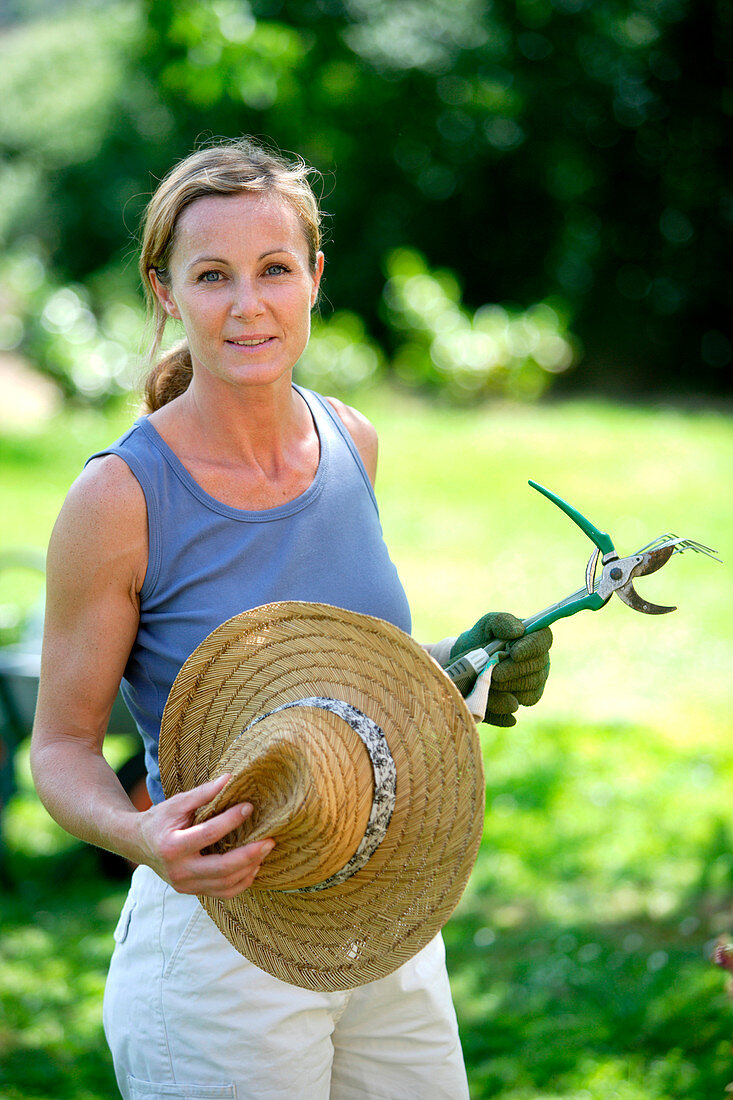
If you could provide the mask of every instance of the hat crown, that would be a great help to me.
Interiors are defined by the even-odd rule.
[[[228,773],[233,776],[217,797],[199,811],[195,820],[203,821],[240,802],[249,801],[254,806],[251,816],[209,850],[221,852],[272,836],[277,841],[274,850],[263,863],[251,889],[297,890],[322,884],[350,862],[364,836],[373,803],[374,779],[370,754],[355,728],[335,711],[304,699],[259,718],[238,735],[223,753],[212,778]]]

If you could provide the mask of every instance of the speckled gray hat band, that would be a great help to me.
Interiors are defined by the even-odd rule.
[[[239,736],[243,736],[261,721],[273,714],[293,708],[308,707],[331,711],[348,723],[361,739],[370,758],[374,779],[374,792],[371,810],[364,834],[355,852],[346,865],[323,882],[292,890],[280,891],[284,893],[308,893],[323,890],[343,883],[364,866],[380,845],[385,836],[394,810],[396,795],[396,767],[383,731],[375,722],[360,710],[342,700],[320,697],[309,697],[286,703],[263,715],[257,717]]]

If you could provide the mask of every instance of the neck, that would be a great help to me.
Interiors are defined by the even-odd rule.
[[[246,459],[251,453],[268,452],[275,453],[283,449],[304,422],[304,408],[302,400],[293,388],[290,375],[269,384],[244,387],[225,386],[225,393],[214,392],[194,375],[191,385],[181,399],[183,412],[189,424],[208,449],[222,449],[226,454]]]
[[[292,380],[289,374],[272,383],[242,387],[202,383],[195,373],[190,385],[184,394],[152,415],[155,426],[179,454],[187,454],[227,464],[246,464],[276,470],[285,460],[290,451],[301,446],[305,437],[311,435],[313,428],[310,412],[302,399],[292,387]]]

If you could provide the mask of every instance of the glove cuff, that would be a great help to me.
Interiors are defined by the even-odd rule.
[[[466,699],[466,703],[475,721],[480,722],[484,719],[493,670],[495,666],[495,662],[491,660],[478,677],[471,692]],[[427,653],[444,668],[451,663],[450,653],[456,641],[456,637],[450,637],[433,644],[423,646]]]
[[[456,637],[445,638],[436,643],[422,646],[434,660],[444,668],[450,663],[450,656],[451,650],[456,641]]]
[[[496,666],[492,660],[479,675],[472,690],[465,700],[472,717],[478,723],[483,721],[486,713],[493,670]]]

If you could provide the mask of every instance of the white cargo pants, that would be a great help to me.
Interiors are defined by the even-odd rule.
[[[331,993],[310,992],[285,983],[256,968],[229,944],[194,897],[176,893],[147,867],[137,869],[115,933],[116,944],[105,993],[104,1024],[122,1096],[127,1100],[224,1100],[467,1100],[468,1090],[440,935],[392,975],[353,990]]]

